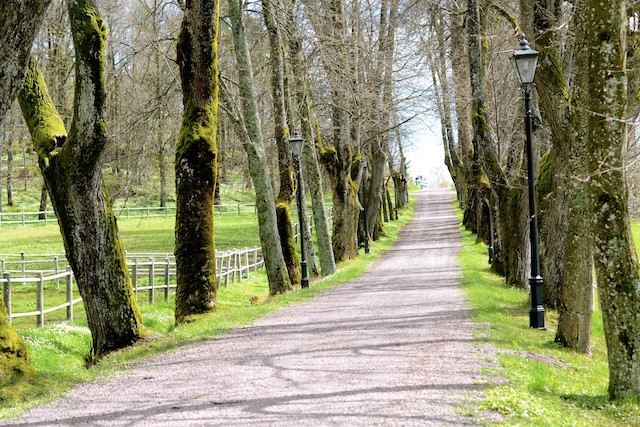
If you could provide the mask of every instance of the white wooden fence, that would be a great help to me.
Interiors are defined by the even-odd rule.
[[[7,309],[9,321],[21,317],[36,317],[36,326],[43,326],[46,314],[66,308],[66,319],[73,321],[73,306],[83,300],[73,296],[73,274],[64,255],[43,255],[29,256],[22,253],[17,255],[1,254],[2,260],[2,285],[5,305]],[[155,302],[156,293],[163,292],[165,301],[169,301],[169,292],[176,289],[176,266],[173,254],[144,253],[128,253],[126,255],[135,294],[144,291],[148,292],[149,303]],[[241,282],[243,278],[249,277],[249,273],[264,266],[260,247],[237,249],[216,252],[216,275],[218,287],[222,285],[228,287],[229,283]],[[23,287],[35,282],[35,310],[27,312],[12,312],[12,290],[15,283],[20,283]],[[54,307],[44,308],[44,284],[52,281],[58,289],[62,280],[66,288],[66,303]],[[43,267],[48,261],[50,269],[35,270],[27,267],[35,265]]]
[[[4,226],[26,226],[31,224],[42,223],[46,224],[57,221],[56,216],[54,211],[38,211],[36,212],[0,212],[0,229]],[[176,206],[171,206],[167,207],[132,207],[114,208],[117,217],[122,218],[136,218],[163,217],[174,216],[176,211]],[[256,208],[254,203],[237,203],[235,204],[226,204],[214,205],[214,212],[221,215],[228,214],[256,214]]]
[[[46,225],[50,222],[56,222],[57,220],[54,211],[38,211],[36,212],[0,212],[0,229],[4,226],[20,226],[24,227],[31,224],[43,223]],[[118,218],[142,218],[175,216],[176,206],[168,207],[137,207],[133,208],[127,207],[113,209]],[[214,205],[214,213],[224,215],[234,214],[238,215],[245,214],[256,214],[256,207],[254,203],[237,203],[235,204],[226,204]],[[332,214],[331,206],[327,206],[328,217],[330,218]]]

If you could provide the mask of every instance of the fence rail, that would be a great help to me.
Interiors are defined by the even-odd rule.
[[[0,257],[13,256],[20,269],[12,270],[5,268],[12,263],[2,258],[2,284],[4,300],[10,324],[14,318],[27,317],[36,317],[36,326],[43,326],[45,319],[45,315],[66,308],[66,319],[73,321],[73,306],[81,302],[82,298],[73,298],[73,274],[64,255],[47,255],[49,259],[43,259],[41,255],[30,256],[22,253],[14,255],[0,254]],[[176,288],[176,267],[174,254],[146,253],[127,253],[126,257],[129,268],[135,295],[144,291],[148,292],[148,303],[155,303],[156,293],[163,292],[164,300],[168,301],[170,292]],[[216,252],[216,273],[217,285],[228,287],[229,283],[241,282],[243,278],[248,278],[250,273],[265,265],[259,246],[254,248],[237,249]],[[14,312],[12,306],[12,292],[14,283],[21,283],[23,287],[35,282],[35,311],[21,312]],[[44,284],[52,281],[58,289],[62,279],[65,283],[66,293],[66,303],[44,309]],[[56,269],[60,269],[61,262],[66,264],[62,272],[56,272],[52,269],[36,271],[24,269],[27,263],[39,263],[43,265],[47,262],[54,264]]]
[[[50,222],[56,222],[57,219],[54,211],[37,211],[35,212],[0,212],[0,229],[4,226],[20,226],[24,227],[33,224],[43,224],[47,225]],[[117,218],[135,218],[166,217],[175,215],[176,209],[175,205],[167,207],[126,207],[114,209]],[[235,204],[224,204],[214,205],[214,213],[222,215],[227,215],[234,214],[238,215],[245,214],[256,214],[256,207],[255,203],[237,203]],[[329,217],[332,214],[330,205],[327,209]]]

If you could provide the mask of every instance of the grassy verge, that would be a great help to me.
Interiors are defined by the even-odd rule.
[[[144,322],[149,332],[148,338],[143,342],[107,357],[91,369],[85,369],[84,358],[89,349],[90,335],[85,323],[81,321],[73,324],[59,323],[47,325],[42,328],[27,328],[19,330],[31,351],[33,364],[37,373],[18,383],[0,386],[0,418],[15,417],[28,407],[57,397],[74,385],[116,372],[141,359],[179,347],[194,344],[214,337],[231,329],[250,323],[262,315],[298,302],[309,300],[322,291],[346,282],[363,274],[371,264],[387,251],[396,240],[401,227],[412,217],[414,203],[412,198],[409,208],[400,212],[400,220],[385,224],[386,236],[371,244],[370,254],[366,255],[362,251],[359,257],[341,264],[337,272],[329,277],[312,281],[310,288],[269,298],[266,276],[262,270],[240,284],[219,289],[217,311],[200,317],[195,322],[175,327],[173,320],[173,302],[141,305]]]
[[[476,338],[481,342],[487,342],[497,348],[499,369],[487,373],[489,377],[499,378],[498,383],[487,388],[481,409],[496,411],[504,416],[504,425],[558,426],[583,426],[596,425],[619,426],[640,426],[640,405],[636,402],[610,402],[607,397],[608,373],[606,347],[600,311],[594,313],[592,324],[591,358],[563,348],[553,342],[557,325],[557,313],[551,310],[546,313],[546,332],[528,328],[529,294],[523,290],[507,288],[502,278],[491,272],[487,263],[487,249],[485,245],[476,243],[476,236],[462,229],[463,247],[459,259],[463,272],[463,286],[473,310],[473,319],[479,326]]]

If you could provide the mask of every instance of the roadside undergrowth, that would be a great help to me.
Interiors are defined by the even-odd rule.
[[[601,314],[597,309],[592,320],[591,357],[566,349],[554,342],[558,315],[549,309],[546,313],[546,330],[542,331],[529,328],[529,294],[524,290],[506,287],[503,278],[490,271],[486,245],[476,242],[476,236],[461,228],[463,247],[459,259],[463,274],[463,287],[472,308],[472,317],[477,326],[476,339],[479,345],[488,344],[496,348],[498,368],[487,370],[486,375],[493,383],[486,388],[484,398],[479,404],[477,415],[482,419],[482,411],[494,411],[504,416],[501,425],[562,426],[640,426],[640,405],[636,402],[610,402],[607,397],[608,377],[607,354]],[[462,211],[457,210],[460,220]]]
[[[292,304],[309,300],[324,290],[340,285],[360,276],[391,247],[398,237],[399,230],[412,218],[415,201],[411,196],[409,207],[399,211],[399,220],[385,223],[385,236],[370,244],[370,253],[365,255],[360,249],[360,256],[339,265],[337,272],[330,276],[312,280],[309,289],[295,291],[269,298],[267,278],[263,269],[242,282],[219,288],[217,309],[213,312],[194,317],[191,322],[175,326],[173,294],[168,302],[157,302],[151,305],[141,301],[141,312],[148,335],[143,342],[110,355],[100,361],[90,369],[85,369],[85,357],[89,351],[91,339],[85,320],[81,317],[74,323],[59,322],[48,324],[41,328],[22,328],[18,330],[25,340],[31,352],[34,373],[10,384],[0,384],[0,418],[16,417],[30,407],[56,398],[75,385],[118,372],[145,358],[163,353],[179,347],[192,345],[211,339],[235,328],[250,324],[264,314],[278,310]]]

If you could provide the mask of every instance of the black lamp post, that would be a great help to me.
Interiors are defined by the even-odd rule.
[[[366,191],[366,182],[368,175],[368,165],[365,158],[363,168],[363,174],[362,178],[363,184],[363,216],[364,222],[365,240],[364,242],[365,254],[369,254],[369,239],[367,218],[367,214]]]
[[[532,133],[531,100],[531,89],[534,79],[538,56],[538,52],[530,47],[523,33],[518,48],[514,53],[511,60],[524,91],[525,111],[525,123],[527,154],[528,187],[530,222],[531,268],[531,274],[529,281],[531,295],[530,328],[544,329],[544,309],[542,303],[542,289],[543,279],[540,274],[540,269],[537,228],[537,215],[535,197],[535,183],[533,167]]]
[[[301,259],[300,263],[301,267],[301,287],[302,289],[310,287],[309,286],[304,239],[304,232],[305,228],[303,212],[303,185],[301,177],[301,170],[300,161],[305,141],[296,131],[293,136],[289,139],[290,145],[297,164],[296,170],[298,186],[298,213],[300,228],[300,245]]]

